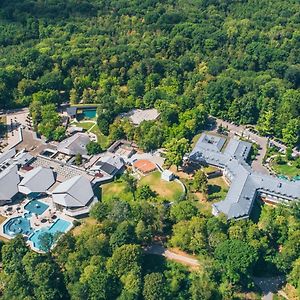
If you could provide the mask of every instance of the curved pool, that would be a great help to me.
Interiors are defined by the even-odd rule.
[[[24,217],[17,217],[11,219],[4,225],[3,229],[4,233],[10,236],[14,236],[18,234],[23,234],[29,236],[32,232],[33,234],[33,230],[30,225],[30,220]]]

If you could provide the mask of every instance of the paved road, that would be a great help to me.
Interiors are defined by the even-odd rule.
[[[188,265],[193,267],[197,267],[200,265],[198,261],[198,260],[192,258],[187,255],[181,255],[173,252],[167,249],[160,245],[156,244],[155,244],[146,248],[145,251],[147,253],[164,256],[165,257],[168,259],[183,263],[183,264]]]

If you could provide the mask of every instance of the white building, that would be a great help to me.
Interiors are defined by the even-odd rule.
[[[164,170],[161,175],[161,179],[167,181],[172,181],[174,178],[174,173],[169,170]]]

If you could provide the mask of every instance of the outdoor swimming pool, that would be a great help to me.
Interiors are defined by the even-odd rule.
[[[32,236],[30,236],[29,240],[32,241],[34,247],[38,249],[40,249],[41,248],[40,241],[39,237],[44,234],[47,233],[54,235],[59,232],[64,233],[68,230],[67,229],[71,226],[71,223],[65,220],[61,219],[57,219],[55,223],[51,226],[49,227],[45,227],[37,231],[36,230]]]
[[[32,200],[27,204],[25,205],[24,209],[31,213],[33,213],[39,215],[43,214],[47,209],[49,206],[46,204],[40,201],[36,200]]]
[[[85,119],[92,119],[96,117],[96,109],[83,109],[83,113],[82,113]]]
[[[11,236],[14,236],[18,234],[24,234],[29,236],[33,231],[33,230],[30,225],[30,220],[25,217],[17,217],[9,220],[4,226],[4,233]]]

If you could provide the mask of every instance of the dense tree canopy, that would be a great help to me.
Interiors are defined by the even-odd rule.
[[[234,1],[212,0],[110,0],[61,0],[49,1],[27,0],[3,0],[0,4],[0,110],[29,106],[34,127],[48,139],[61,140],[66,132],[58,113],[61,103],[81,104],[97,103],[97,125],[110,141],[121,138],[135,141],[146,152],[165,146],[167,163],[180,166],[193,137],[206,126],[208,115],[214,115],[238,124],[256,124],[261,134],[277,136],[291,147],[299,143],[300,87],[300,57],[299,2],[292,0],[256,0]],[[114,198],[96,204],[91,211],[91,219],[61,238],[55,248],[48,254],[36,254],[29,249],[20,235],[1,248],[0,294],[3,299],[131,299],[244,299],[243,289],[252,289],[251,275],[287,275],[287,280],[300,294],[299,271],[299,207],[263,207],[258,221],[245,220],[229,223],[222,217],[213,217],[193,199],[173,199],[172,203],[157,201],[155,193],[147,186],[138,187],[135,179],[128,175],[124,180],[135,201],[126,201]],[[196,255],[201,264],[201,270],[195,271],[143,251],[153,242],[163,238],[165,245]],[[156,108],[160,114],[158,119],[133,126],[128,119],[118,117],[120,113],[127,112],[134,108]],[[204,193],[208,187],[202,173],[197,173],[193,188]],[[91,142],[88,147],[90,154],[103,150]],[[79,156],[76,161],[79,166],[83,159]],[[49,251],[48,239],[45,243]]]
[[[241,124],[258,123],[262,133],[277,136],[286,140],[292,135],[291,144],[298,143],[294,137],[297,132],[294,125],[299,118],[299,73],[299,3],[293,0],[283,1],[227,1],[214,0],[204,1],[129,1],[75,0],[46,2],[18,0],[13,2],[6,0],[1,2],[0,17],[0,108],[26,106],[33,102],[37,105],[59,104],[66,101],[98,104],[98,125],[104,134],[109,134],[110,126],[117,114],[135,107],[144,108],[157,107],[161,114],[159,127],[153,127],[141,136],[140,145],[147,151],[162,145],[166,136],[190,139],[203,125],[207,113]],[[50,131],[47,119],[39,128],[48,135]]]

